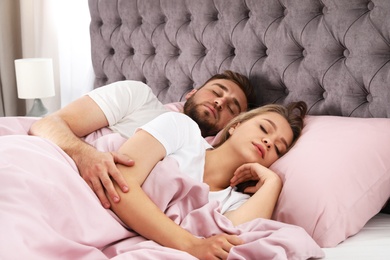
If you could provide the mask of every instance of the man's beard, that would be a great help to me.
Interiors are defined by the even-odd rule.
[[[184,113],[188,116],[192,118],[198,125],[201,131],[201,133],[203,137],[212,136],[216,135],[220,129],[216,129],[216,126],[205,119],[207,118],[205,114],[198,111],[198,107],[202,106],[199,103],[198,105],[194,102],[192,97],[185,102],[184,107]]]

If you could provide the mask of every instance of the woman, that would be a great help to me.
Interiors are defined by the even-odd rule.
[[[118,166],[129,186],[129,192],[121,194],[121,202],[113,203],[111,208],[126,225],[141,235],[165,246],[185,251],[198,258],[215,258],[225,259],[231,247],[242,243],[238,237],[224,234],[218,235],[204,239],[197,238],[174,223],[162,212],[156,206],[142,190],[141,185],[158,162],[168,156],[173,157],[178,163],[181,172],[208,184],[210,188],[210,199],[216,199],[227,202],[222,205],[222,213],[231,220],[234,225],[238,225],[256,218],[270,218],[282,187],[282,183],[279,177],[273,172],[267,168],[289,150],[299,136],[303,125],[303,121],[307,108],[304,102],[293,103],[286,108],[279,105],[268,105],[242,114],[231,121],[223,131],[220,143],[213,150],[202,137],[198,126],[188,117],[179,113],[170,112],[162,115],[144,126],[139,130],[120,147],[119,152],[133,158],[136,163],[133,167]],[[253,187],[248,187],[244,192],[255,193],[250,197],[244,194],[233,191],[231,187],[248,180],[254,180],[258,183]],[[115,188],[120,192],[119,186]]]

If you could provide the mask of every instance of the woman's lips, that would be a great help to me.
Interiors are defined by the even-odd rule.
[[[257,143],[253,143],[253,144],[256,148],[258,151],[258,152],[263,159],[264,159],[265,151],[265,150],[262,145]]]

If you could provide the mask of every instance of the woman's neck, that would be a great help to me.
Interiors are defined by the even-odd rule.
[[[222,146],[215,149],[206,151],[205,164],[204,170],[203,181],[210,186],[210,191],[216,191],[221,190],[227,188],[230,184],[230,179],[233,177],[234,171],[243,163],[238,161],[236,156],[231,153],[232,150]]]

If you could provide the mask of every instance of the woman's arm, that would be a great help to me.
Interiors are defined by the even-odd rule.
[[[238,209],[226,212],[224,215],[230,219],[235,226],[252,220],[256,218],[264,218],[269,219],[271,218],[277,201],[282,188],[282,182],[278,175],[271,170],[257,163],[251,163],[243,165],[237,169],[234,176],[231,181],[231,186],[234,186],[244,181],[253,180],[258,180],[256,186],[246,188],[244,192],[255,193],[244,203]]]
[[[163,146],[160,142],[147,132],[143,130],[139,130],[120,148],[119,153],[124,154],[134,159],[135,163],[133,167],[126,167],[122,165],[118,165],[119,169],[130,187],[128,193],[122,193],[118,186],[115,187],[122,198],[119,203],[112,203],[112,209],[126,225],[144,237],[153,240],[161,245],[185,251],[201,259],[218,257],[225,259],[231,247],[241,243],[241,240],[236,237],[223,234],[205,239],[197,238],[190,233],[179,226],[166,216],[150,199],[142,190],[141,186],[157,162],[164,158],[166,152]]]

